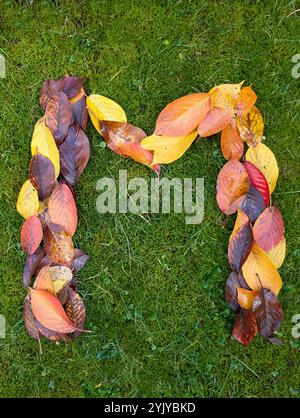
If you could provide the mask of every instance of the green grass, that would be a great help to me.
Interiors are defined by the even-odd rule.
[[[299,258],[300,254],[299,125],[299,81],[291,77],[292,56],[300,52],[299,12],[290,15],[297,7],[297,1],[232,1],[228,0],[168,1],[127,0],[119,1],[38,1],[16,2],[2,0],[0,12],[0,52],[6,56],[8,78],[0,80],[0,234],[0,311],[7,319],[7,338],[0,341],[0,396],[15,397],[209,396],[248,397],[300,397],[300,341],[291,337],[292,316],[300,312]],[[86,91],[110,96],[125,108],[129,121],[152,133],[158,112],[170,101],[182,95],[197,91],[205,91],[220,83],[247,80],[259,95],[258,106],[264,114],[266,141],[276,155],[280,169],[280,177],[273,199],[283,212],[288,247],[286,259],[281,271],[285,286],[279,296],[286,316],[279,333],[284,343],[281,347],[271,346],[259,336],[246,350],[230,337],[235,315],[227,308],[224,296],[225,283],[230,270],[226,259],[227,243],[234,219],[224,228],[224,219],[215,202],[215,186],[217,174],[224,163],[219,147],[219,137],[196,141],[183,158],[166,168],[164,172],[169,177],[205,177],[205,218],[201,225],[185,225],[184,214],[148,216],[147,221],[136,215],[99,215],[96,210],[96,181],[105,176],[117,177],[119,169],[127,169],[130,177],[140,176],[150,180],[154,174],[147,168],[122,158],[100,146],[100,138],[90,123],[87,130],[92,150],[90,163],[78,183],[79,228],[74,241],[92,257],[79,276],[79,290],[87,306],[87,328],[94,332],[82,336],[72,344],[56,344],[43,340],[43,355],[39,354],[38,344],[26,334],[22,320],[22,308],[25,290],[22,286],[22,270],[25,259],[20,248],[19,237],[22,220],[15,208],[19,187],[26,180],[30,158],[30,143],[34,125],[42,113],[38,100],[41,83],[48,78],[59,78],[67,73],[86,77]]]

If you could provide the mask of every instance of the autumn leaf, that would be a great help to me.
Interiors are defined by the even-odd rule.
[[[34,289],[45,290],[52,294],[57,294],[65,287],[71,282],[73,275],[70,269],[66,266],[59,265],[57,266],[46,266],[41,269],[35,281],[34,285]]]
[[[88,115],[87,107],[86,102],[86,98],[85,94],[82,90],[78,95],[69,100],[70,101],[73,114],[75,121],[83,130],[85,130],[87,125]]]
[[[249,189],[243,201],[240,206],[241,210],[247,215],[252,223],[256,221],[256,220],[264,210],[265,209],[265,205],[264,200],[261,194],[254,186],[250,185]]]
[[[29,179],[23,185],[19,193],[17,204],[17,210],[20,214],[22,216],[27,219],[34,215],[38,215],[39,203],[38,193],[33,185]]]
[[[279,269],[281,266],[285,258],[286,252],[286,239],[284,238],[282,238],[280,242],[275,246],[268,251],[267,253],[270,258],[277,269]]]
[[[27,332],[34,338],[38,340],[39,340],[40,336],[40,335],[36,322],[36,320],[32,312],[31,305],[31,300],[29,295],[27,295],[24,300],[23,315],[24,322]]]
[[[71,76],[65,76],[61,81],[62,86],[62,90],[68,98],[69,99],[71,99],[78,95],[83,87],[83,78]]]
[[[51,161],[54,166],[55,170],[55,180],[58,176],[60,171],[59,154],[57,146],[50,130],[45,124],[44,118],[41,118],[36,124],[35,126],[31,144],[31,151],[32,155],[40,154],[47,158]]]
[[[67,181],[70,185],[74,186],[79,177],[85,168],[88,162],[90,154],[90,146],[89,141],[82,129],[78,125],[74,124],[69,127],[67,135],[63,143],[59,147],[60,156],[61,172],[63,176]]]
[[[248,223],[249,221],[249,217],[239,208],[237,212],[237,216],[235,224],[231,234],[229,240],[231,240],[237,230],[242,226]]]
[[[257,294],[257,292],[252,290],[246,289],[239,287],[237,287],[237,299],[239,304],[241,308],[249,310],[252,310],[253,302]]]
[[[275,157],[272,151],[263,143],[259,143],[256,147],[249,147],[246,154],[246,160],[254,164],[262,173],[265,177],[269,185],[270,193],[272,193],[275,189],[279,173],[277,162]]]
[[[61,91],[55,94],[49,101],[46,108],[45,117],[46,124],[52,133],[57,145],[62,143],[67,133],[70,124],[72,119],[72,112],[71,105],[65,93]]]
[[[227,127],[232,120],[232,115],[230,111],[231,110],[218,108],[212,108],[207,114],[204,120],[200,124],[198,128],[198,134],[202,137],[207,137],[215,134],[221,131]]]
[[[33,314],[38,321],[45,327],[51,330],[61,333],[71,333],[76,331],[77,327],[71,322],[66,313],[63,307],[56,296],[52,295],[46,291],[42,290],[30,289],[31,303],[32,310]]]
[[[39,247],[34,254],[31,255],[27,257],[24,267],[23,272],[23,283],[25,287],[26,287],[30,286],[31,282],[31,280],[40,262],[44,256],[45,254],[45,250],[43,247]]]
[[[249,112],[244,115],[237,118],[237,125],[240,136],[249,146],[254,147],[260,143],[262,139],[264,128],[264,124],[262,116],[258,108],[257,109],[254,105]]]
[[[68,288],[68,299],[66,303],[66,307],[65,307],[67,315],[72,322],[73,323],[74,323],[77,328],[77,329],[74,333],[74,338],[80,335],[81,331],[84,327],[86,312],[85,308],[84,303],[79,294],[70,288]]]
[[[162,163],[170,163],[180,158],[186,151],[191,145],[197,135],[197,131],[194,131],[189,134],[185,136],[178,136],[174,137],[166,136],[152,135],[142,140],[141,144],[144,149],[150,150],[154,151],[153,164]]]
[[[249,161],[245,161],[243,164],[247,171],[250,181],[250,182],[261,194],[264,200],[264,201],[266,208],[269,204],[270,196],[270,192],[268,183],[265,177],[262,173],[254,164]]]
[[[43,236],[43,231],[40,219],[35,215],[33,215],[24,222],[22,227],[21,234],[21,243],[23,251],[27,255],[31,255],[35,253],[39,246],[42,240]]]
[[[205,118],[210,108],[210,95],[207,93],[196,93],[181,97],[168,104],[159,115],[156,124],[154,135],[160,135],[168,137],[173,137],[180,136],[178,137],[186,136],[193,132]]]
[[[89,259],[89,256],[85,254],[82,250],[78,249],[75,249],[74,252],[74,257],[72,265],[74,274],[81,270]]]
[[[70,265],[73,259],[74,255],[74,248],[73,244],[72,239],[67,233],[60,225],[54,224],[48,224],[45,231],[44,235],[44,239],[46,252],[52,262],[59,264]]]
[[[236,108],[236,112],[237,116],[242,116],[247,113],[249,112],[256,102],[257,98],[257,96],[250,86],[248,86],[242,88],[237,99]]]
[[[229,241],[228,252],[228,257],[229,263],[234,271],[238,273],[251,251],[253,244],[253,238],[252,229],[249,223],[247,223],[240,227]]]
[[[46,80],[42,85],[40,92],[40,103],[43,109],[45,110],[50,99],[62,89],[62,80],[54,81],[56,80]]]
[[[231,272],[227,280],[225,294],[226,300],[229,306],[235,311],[239,311],[240,307],[238,300],[237,288],[243,288],[249,290],[250,290],[243,276],[241,270],[238,274],[235,272]]]
[[[264,250],[259,247],[255,242],[252,249],[252,250],[242,267],[242,271],[245,279],[250,288],[253,290],[259,291],[263,287],[269,289],[277,295],[282,287],[282,281],[280,276],[277,270],[269,257]]]
[[[229,215],[235,212],[241,204],[249,188],[249,178],[246,170],[240,162],[236,160],[231,160],[224,165],[220,172],[218,176],[217,183],[217,202],[220,209],[225,214]]]
[[[43,290],[55,296],[55,292],[53,283],[49,273],[50,266],[44,266],[39,272],[34,282],[34,284],[33,288],[37,290]]]
[[[256,221],[253,230],[254,238],[256,242],[263,250],[267,252],[274,247],[283,239],[284,235],[284,225],[280,210],[276,207],[267,207],[261,214]]]
[[[118,154],[125,157],[129,157],[140,163],[147,165],[155,171],[159,176],[160,170],[160,166],[157,164],[153,164],[153,152],[146,150],[141,146],[141,142],[146,136],[145,132],[139,128],[131,124],[124,122],[119,122],[103,121],[100,122],[101,134],[104,138],[109,148]]]
[[[260,334],[267,338],[271,337],[274,333],[279,327],[283,319],[283,314],[282,309],[277,297],[270,289],[262,288],[255,298],[253,304],[253,312],[255,316],[258,326],[258,330]]]
[[[56,224],[61,225],[66,232],[72,237],[75,233],[77,228],[77,210],[75,201],[72,193],[69,187],[66,184],[60,183],[57,184],[50,197],[48,205],[48,213],[50,217],[52,223]]]
[[[104,96],[93,94],[86,98],[86,102],[90,118],[93,124],[97,131],[101,134],[100,122],[104,120],[107,121],[123,122],[127,122],[127,118],[125,113],[121,106],[112,100]]]
[[[222,130],[221,139],[221,150],[223,155],[226,160],[237,159],[239,160],[243,155],[244,151],[244,144],[240,136],[239,132],[237,128],[235,119],[232,119],[230,123]]]
[[[237,341],[241,343],[245,346],[249,345],[249,344],[253,339],[256,335],[258,330],[257,325],[256,319],[254,315],[251,311],[245,309],[241,309],[237,316],[236,321],[234,326],[233,335]]]
[[[224,109],[230,110],[233,117],[236,103],[240,93],[242,85],[243,85],[244,81],[240,83],[236,84],[225,84],[219,85],[211,89],[209,93],[212,97],[212,106]]]
[[[38,193],[42,200],[46,199],[50,195],[55,183],[55,169],[53,163],[47,158],[40,154],[35,154],[31,159],[29,170],[30,180],[32,184],[36,189]]]

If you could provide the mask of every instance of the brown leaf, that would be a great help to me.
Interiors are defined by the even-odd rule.
[[[278,207],[268,207],[263,211],[257,219],[254,225],[253,230],[254,238],[256,242],[264,251],[268,252],[273,248],[283,239],[284,235],[284,225],[281,213]]]
[[[23,316],[24,322],[26,329],[31,336],[36,339],[39,340],[40,335],[36,322],[36,320],[32,312],[30,296],[28,295],[24,299]]]
[[[253,236],[252,229],[249,223],[247,223],[239,228],[230,240],[228,248],[228,256],[229,262],[234,272],[238,273],[246,260],[252,249],[253,243]]]
[[[43,231],[40,219],[35,215],[33,215],[24,222],[22,227],[21,234],[21,243],[23,251],[27,255],[31,255],[35,253],[39,246],[42,240],[43,236]]]
[[[54,263],[61,264],[69,266],[73,260],[74,254],[74,248],[73,244],[72,239],[67,233],[60,225],[54,224],[48,224],[45,231],[44,235],[44,239],[46,252],[50,259]]]
[[[260,334],[267,338],[271,337],[274,333],[279,327],[283,319],[283,314],[282,309],[277,297],[271,290],[264,288],[263,287],[255,298],[253,304],[253,312],[256,318],[257,323]]]
[[[86,102],[86,97],[85,95],[82,91],[79,95],[70,100],[71,105],[74,118],[78,125],[84,130],[86,129],[88,117],[88,114]]]
[[[231,272],[227,280],[225,294],[226,300],[229,306],[235,311],[239,311],[240,307],[238,300],[237,287],[244,288],[250,290],[241,272],[240,271],[238,275],[236,272]]]
[[[32,310],[33,314],[38,321],[45,327],[53,331],[61,333],[71,333],[76,331],[77,327],[71,322],[66,313],[63,307],[59,301],[57,297],[43,290],[30,289],[31,303]]]
[[[263,134],[264,126],[263,119],[261,114],[259,110],[254,106],[249,112],[242,116],[237,118],[237,124],[238,130],[243,141],[247,142],[248,145],[254,147],[261,142]]]
[[[45,110],[48,103],[51,98],[62,89],[62,80],[54,81],[56,80],[46,80],[43,84],[40,91],[40,103],[43,109]]]
[[[65,76],[62,80],[62,89],[65,94],[68,98],[69,99],[71,99],[78,95],[83,87],[83,78],[71,76]]]
[[[249,345],[249,344],[257,334],[257,324],[256,319],[253,313],[249,310],[241,309],[237,316],[236,321],[234,326],[233,335],[237,341],[241,343],[245,346]]]
[[[75,201],[72,193],[69,187],[65,184],[60,183],[56,185],[56,186],[50,197],[48,205],[48,213],[50,217],[52,223],[56,224],[61,225],[64,229],[71,237],[75,234],[77,227],[77,210]]]
[[[226,160],[237,159],[239,160],[242,156],[244,152],[244,144],[237,129],[235,120],[233,118],[230,123],[223,129],[221,137],[221,150],[223,155]]]
[[[243,201],[240,206],[240,208],[249,218],[251,223],[255,222],[256,220],[264,210],[265,209],[265,205],[264,200],[260,192],[254,186],[250,185],[249,189]]]
[[[45,114],[46,125],[50,129],[57,144],[57,145],[61,144],[66,136],[68,129],[72,119],[72,111],[71,106],[65,93],[61,91],[53,96],[48,102]]]
[[[86,313],[84,303],[79,294],[70,288],[68,289],[69,295],[69,297],[65,306],[66,312],[70,320],[74,323],[78,330],[76,330],[73,334],[75,338],[81,334],[81,330],[83,330],[85,321]]]
[[[131,124],[124,122],[101,121],[100,125],[101,133],[110,149],[111,149],[118,154],[125,157],[129,157],[140,163],[147,165],[159,174],[160,170],[160,165],[158,164],[152,167],[153,156],[153,152],[144,149],[139,143],[146,137],[146,133],[141,129]]]
[[[249,188],[249,178],[247,172],[243,166],[239,161],[235,160],[231,160],[224,165],[220,172],[218,176],[217,183],[217,201],[218,205],[222,212],[228,215],[233,214],[238,208],[241,204]]]
[[[36,252],[28,257],[25,263],[23,271],[23,283],[25,287],[26,287],[30,286],[32,277],[33,277],[37,268],[45,254],[45,249],[41,247],[36,250]]]
[[[38,192],[41,199],[43,200],[49,196],[54,186],[55,182],[55,168],[52,162],[47,158],[40,154],[37,154],[32,157],[30,164],[29,172],[30,176],[30,180],[32,184]]]
[[[77,180],[85,168],[88,162],[90,154],[90,145],[88,139],[81,128],[76,124],[72,124],[69,129],[66,137],[64,141],[59,148],[60,156],[61,172],[64,177],[70,185],[74,186]]]

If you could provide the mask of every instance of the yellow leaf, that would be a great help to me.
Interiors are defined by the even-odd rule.
[[[39,205],[38,191],[35,189],[29,179],[23,185],[20,191],[17,202],[17,211],[26,219],[27,219],[33,215],[38,215]]]
[[[154,155],[152,165],[160,163],[170,163],[178,159],[183,155],[193,142],[197,135],[197,130],[195,130],[188,135],[184,136],[172,137],[166,136],[152,135],[142,140],[141,144],[144,149],[154,151]]]
[[[55,168],[55,177],[57,178],[60,172],[60,161],[59,152],[57,146],[50,130],[45,124],[44,118],[41,118],[36,124],[35,126],[31,144],[31,151],[33,156],[39,153],[48,158],[53,164]]]
[[[281,266],[285,258],[286,252],[286,241],[284,237],[277,245],[267,252],[268,255],[277,269],[279,269]]]
[[[93,94],[86,98],[86,102],[89,114],[92,122],[97,131],[101,134],[100,123],[103,120],[108,121],[123,122],[127,122],[127,118],[125,113],[121,106],[112,100],[102,95]]]
[[[233,237],[237,230],[242,226],[248,223],[249,221],[249,217],[239,208],[237,212],[237,216],[235,224],[232,232],[230,236],[229,240]]]
[[[273,263],[265,251],[260,248],[255,242],[252,249],[252,250],[242,268],[243,275],[249,287],[253,290],[259,291],[261,287],[269,289],[276,295],[278,294],[282,286],[282,281],[280,276]]]
[[[260,144],[263,134],[264,128],[264,124],[262,116],[258,108],[253,106],[249,112],[244,115],[237,118],[237,125],[241,138],[250,146],[255,147],[259,142]]]
[[[213,107],[217,107],[223,109],[227,109],[231,108],[234,114],[234,108],[242,86],[244,82],[243,80],[241,83],[235,84],[225,84],[219,85],[211,89],[209,92],[212,96]]]
[[[279,173],[279,171],[276,159],[272,151],[263,143],[259,143],[256,147],[250,147],[247,151],[246,156],[246,160],[252,162],[264,175],[269,185],[270,190],[271,194],[275,189]]]

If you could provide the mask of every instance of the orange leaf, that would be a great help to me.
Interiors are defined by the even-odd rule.
[[[72,239],[67,233],[60,225],[54,224],[49,224],[46,228],[44,236],[45,246],[46,252],[50,259],[53,263],[69,265],[72,261],[74,256],[74,248],[73,244]]]
[[[57,297],[43,290],[30,289],[32,311],[37,320],[44,326],[49,329],[60,333],[70,333],[75,332],[77,328],[70,320],[66,314],[63,307]]]
[[[34,285],[34,289],[47,291],[49,293],[53,295],[55,295],[54,285],[49,273],[49,267],[45,265],[39,272],[35,280]]]
[[[237,128],[236,123],[233,118],[232,121],[223,129],[221,137],[221,150],[223,155],[226,160],[237,159],[239,160],[242,156],[244,151],[244,145]]]
[[[249,112],[254,105],[257,99],[257,96],[250,86],[249,86],[242,88],[240,93],[237,99],[236,112],[237,115],[240,116],[244,115],[245,113]]]
[[[70,189],[66,184],[61,183],[57,184],[54,190],[51,195],[48,205],[48,212],[52,223],[54,223],[62,226],[67,233],[71,236],[73,236],[76,230],[77,226],[77,210],[74,198],[72,193]]]
[[[210,95],[207,93],[196,93],[194,94],[190,94],[175,100],[167,105],[162,111],[158,117],[154,134],[156,135],[171,136],[185,136],[192,132],[206,116],[210,108]]]
[[[231,110],[218,108],[214,108],[208,112],[206,117],[200,124],[198,128],[198,132],[201,137],[207,137],[215,134],[226,128],[226,126],[230,123],[232,119],[232,115],[230,111]]]
[[[28,255],[32,255],[36,251],[40,244],[42,240],[43,236],[43,231],[40,219],[35,215],[33,215],[25,221],[22,227],[21,234],[21,243],[24,253]]]
[[[249,188],[249,178],[246,170],[240,162],[236,160],[231,160],[224,165],[220,172],[218,176],[217,183],[217,202],[220,209],[225,214],[229,215],[235,212],[241,204]]]
[[[248,310],[252,310],[253,302],[257,294],[257,292],[252,290],[244,289],[245,288],[236,287],[237,291],[237,297],[239,305],[243,308]]]
[[[276,295],[278,294],[282,286],[282,281],[280,276],[273,263],[265,251],[259,247],[255,242],[252,249],[252,250],[244,264],[242,268],[242,271],[245,279],[250,288],[254,290],[259,291],[262,287],[270,290]]]

